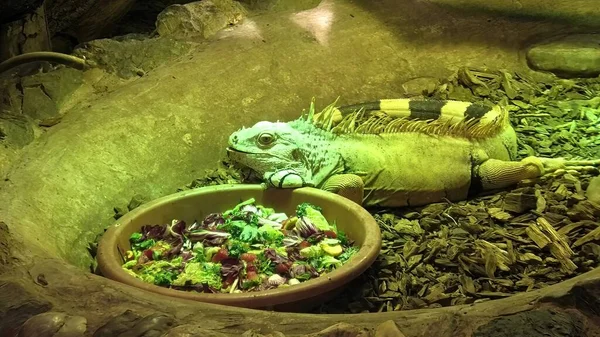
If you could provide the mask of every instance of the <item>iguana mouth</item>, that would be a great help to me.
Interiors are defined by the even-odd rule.
[[[230,147],[228,147],[226,148],[227,152],[239,153],[248,154],[254,154],[256,153],[244,151],[238,150],[234,148]]]

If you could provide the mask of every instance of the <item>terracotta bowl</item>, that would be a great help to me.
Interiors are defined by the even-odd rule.
[[[126,214],[105,232],[98,245],[97,259],[100,272],[107,278],[155,293],[173,297],[232,306],[281,311],[303,311],[320,304],[338,294],[352,280],[361,274],[373,263],[380,251],[381,245],[381,232],[375,220],[364,208],[341,196],[313,188],[303,188],[291,190],[265,189],[259,185],[236,184],[211,186],[181,192],[157,199],[141,206]],[[293,213],[298,203],[309,202],[321,207],[324,215],[329,222],[336,221],[337,226],[360,246],[359,252],[341,267],[326,275],[293,286],[257,292],[230,294],[215,294],[181,291],[158,286],[144,282],[127,273],[121,268],[126,251],[130,249],[129,237],[133,233],[140,230],[143,225],[170,223],[172,219],[179,219],[191,223],[196,219],[200,220],[210,213],[224,211],[251,197],[255,198],[257,203],[273,208],[278,212]]]

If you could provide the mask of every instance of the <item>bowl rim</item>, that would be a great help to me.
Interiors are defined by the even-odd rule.
[[[122,216],[107,229],[99,241],[96,258],[100,272],[105,278],[154,293],[172,297],[209,303],[237,306],[249,308],[265,308],[302,301],[334,290],[341,287],[357,277],[370,267],[380,253],[381,245],[381,232],[379,226],[373,216],[361,206],[346,198],[334,193],[311,187],[305,187],[286,190],[288,191],[330,200],[340,204],[348,210],[356,213],[361,218],[367,234],[357,254],[349,262],[327,274],[290,287],[278,288],[255,292],[241,293],[203,293],[173,289],[159,286],[145,282],[127,273],[118,262],[122,258],[118,254],[117,243],[121,233],[137,216],[170,203],[190,197],[222,191],[267,192],[271,189],[259,184],[221,184],[187,190],[164,196],[143,204]]]

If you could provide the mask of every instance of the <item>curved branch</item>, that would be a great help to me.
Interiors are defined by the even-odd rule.
[[[26,63],[44,61],[62,64],[76,69],[83,70],[90,66],[87,64],[85,59],[66,54],[54,52],[32,52],[19,55],[11,58],[1,63],[0,64],[0,74],[13,68]]]

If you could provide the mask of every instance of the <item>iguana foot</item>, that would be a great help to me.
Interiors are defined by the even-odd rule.
[[[583,172],[588,171],[598,171],[600,164],[600,160],[567,160],[563,158],[542,158],[538,157],[543,165],[544,169],[543,175],[551,173],[560,170],[571,170]]]
[[[335,193],[353,201],[358,204],[362,205],[364,194],[364,184],[363,180],[359,176],[352,174],[339,174],[333,176],[327,180],[321,188],[322,189],[331,192]]]
[[[504,161],[490,158],[475,168],[475,176],[479,178],[483,189],[491,189],[504,188],[518,183],[523,180],[537,178],[561,169],[569,170],[584,171],[597,170],[600,165],[600,160],[566,160],[562,158],[546,158],[531,156],[519,161]]]
[[[263,177],[263,181],[265,182],[268,187],[285,188],[293,189],[294,188],[306,187],[308,186],[312,187],[312,184],[308,182],[298,173],[293,170],[281,170],[273,172],[266,172]]]

